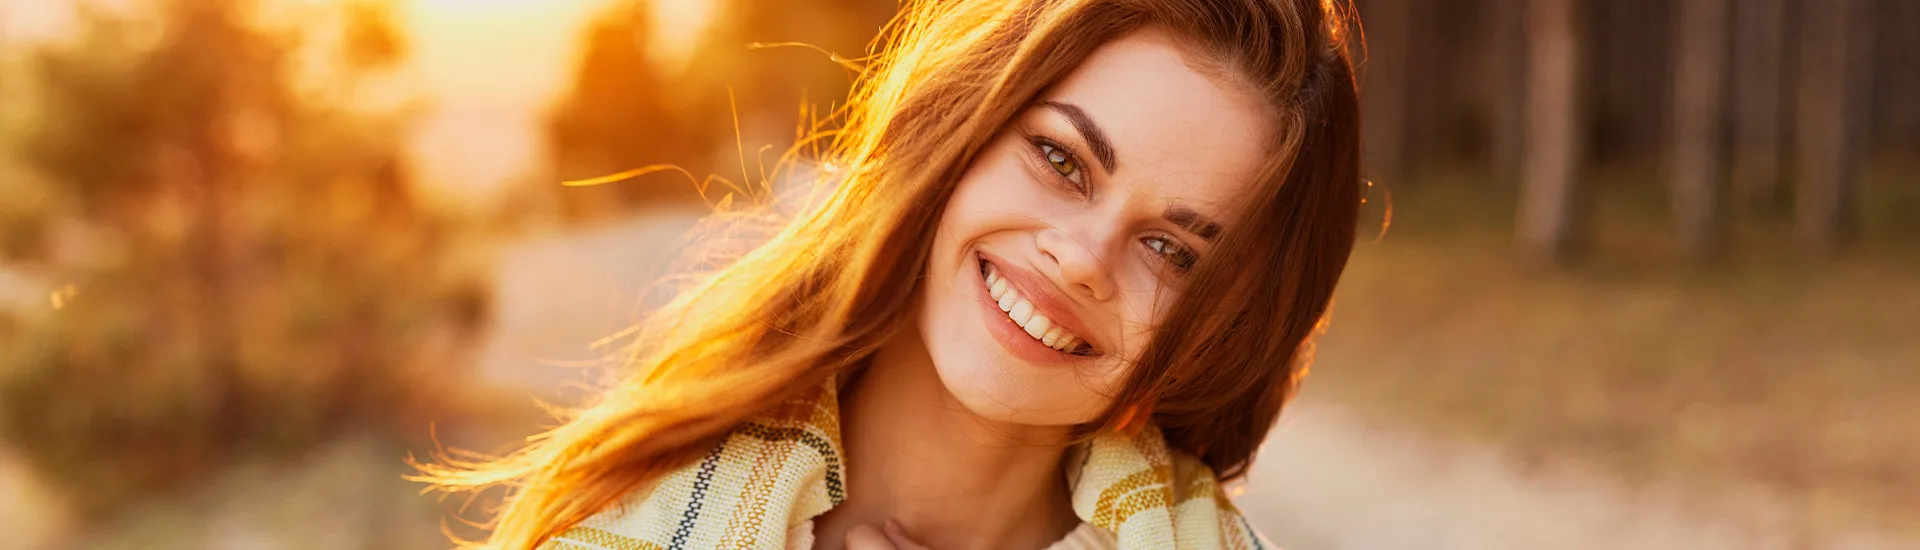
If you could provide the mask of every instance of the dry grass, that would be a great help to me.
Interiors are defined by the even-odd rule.
[[[1593,467],[1631,485],[1679,486],[1702,495],[1768,493],[1787,502],[1808,533],[1868,527],[1920,535],[1920,308],[1920,263],[1911,249],[1871,242],[1843,257],[1814,262],[1792,258],[1757,230],[1742,234],[1743,244],[1718,265],[1687,265],[1659,248],[1658,227],[1638,231],[1612,226],[1597,240],[1594,259],[1561,271],[1532,268],[1511,261],[1499,205],[1442,191],[1400,193],[1396,228],[1381,244],[1361,246],[1342,288],[1331,328],[1307,391],[1324,392],[1381,421],[1410,424],[1439,436],[1461,436],[1495,443],[1532,464]],[[1603,206],[1602,225],[1645,215],[1628,196]]]

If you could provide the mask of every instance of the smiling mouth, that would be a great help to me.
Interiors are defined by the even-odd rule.
[[[1095,354],[1093,348],[1080,336],[1072,333],[1037,311],[1031,302],[1021,296],[1011,283],[999,274],[994,264],[981,260],[980,264],[988,293],[1011,322],[1023,329],[1026,334],[1047,347],[1068,355],[1090,356]]]

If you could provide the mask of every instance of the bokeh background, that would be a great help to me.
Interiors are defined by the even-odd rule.
[[[729,189],[768,185],[807,114],[830,112],[896,0],[0,0],[0,528],[7,548],[369,549],[446,547],[441,531],[477,533],[447,517],[461,505],[421,496],[403,461],[442,446],[498,451],[542,425],[537,400],[576,401],[701,216]],[[1302,398],[1285,414],[1238,497],[1254,524],[1291,549],[1668,548],[1920,548],[1920,100],[1920,3],[1897,0],[1359,0],[1369,41],[1363,67],[1370,194],[1363,235]],[[705,189],[675,171],[592,188],[558,184],[663,162],[719,178]]]

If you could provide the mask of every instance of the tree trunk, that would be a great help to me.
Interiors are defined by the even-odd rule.
[[[1577,0],[1536,0],[1529,6],[1527,36],[1529,48],[1526,136],[1517,222],[1517,240],[1522,253],[1542,261],[1554,262],[1566,258],[1577,244],[1578,228],[1583,222],[1578,190],[1583,148],[1578,109],[1578,82],[1580,55],[1576,19]]]
[[[1408,90],[1413,33],[1412,0],[1371,0],[1360,4],[1369,31],[1363,63],[1360,68],[1363,107],[1365,111],[1364,141],[1367,178],[1389,186],[1398,185],[1404,170],[1409,121],[1408,107],[1410,102]]]
[[[1491,78],[1492,89],[1490,95],[1494,99],[1489,106],[1489,160],[1492,176],[1504,185],[1517,183],[1524,147],[1526,84],[1526,0],[1490,0],[1489,13]]]
[[[1798,152],[1799,174],[1795,199],[1795,236],[1807,251],[1817,255],[1829,254],[1851,237],[1854,186],[1863,157],[1865,125],[1864,108],[1872,24],[1867,19],[1871,5],[1868,0],[1829,0],[1819,6],[1809,5],[1800,16],[1803,26],[1798,119]]]
[[[1733,123],[1731,181],[1738,203],[1747,209],[1779,212],[1785,201],[1781,189],[1785,145],[1784,140],[1785,106],[1786,0],[1743,0],[1733,6],[1735,55],[1732,60],[1734,85],[1732,95]]]
[[[1725,170],[1724,122],[1727,62],[1728,0],[1682,0],[1680,6],[1673,94],[1672,205],[1681,248],[1686,255],[1696,260],[1709,259],[1719,253],[1723,238],[1721,199]]]
[[[1920,96],[1920,34],[1905,32],[1913,21],[1920,21],[1920,2],[1884,0],[1876,4],[1873,19],[1877,27],[1873,32],[1878,43],[1873,55],[1874,75],[1870,93],[1874,98],[1871,118],[1874,127],[1869,139],[1874,147],[1866,153],[1869,158],[1879,158],[1883,155],[1908,167],[1896,170],[1912,170],[1920,167],[1920,157],[1911,152],[1920,150],[1920,103],[1912,99]],[[1903,194],[1910,201],[1891,208],[1920,211],[1920,193],[1908,191]],[[1920,178],[1908,177],[1904,181],[1911,185],[1920,185]]]

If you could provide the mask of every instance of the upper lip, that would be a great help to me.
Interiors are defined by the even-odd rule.
[[[1103,349],[1073,310],[1071,302],[1066,299],[1049,280],[1031,271],[1014,265],[997,256],[981,251],[980,256],[995,267],[1000,276],[1016,289],[1020,296],[1030,302],[1040,315],[1044,315],[1054,324],[1080,338],[1096,352]]]

